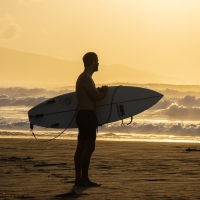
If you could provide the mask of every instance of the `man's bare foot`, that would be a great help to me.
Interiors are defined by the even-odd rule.
[[[83,181],[81,182],[81,186],[88,187],[99,187],[102,185],[100,184],[99,184],[92,182],[89,180],[85,181]]]

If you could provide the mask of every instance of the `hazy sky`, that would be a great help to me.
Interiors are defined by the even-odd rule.
[[[187,83],[191,83],[200,84],[199,73],[200,75],[200,61],[199,57],[200,49],[200,0],[0,0],[0,46],[17,50],[46,55],[73,61],[80,61],[84,53],[88,51],[95,51],[99,56],[100,63],[107,64],[122,64],[139,69],[183,79]]]

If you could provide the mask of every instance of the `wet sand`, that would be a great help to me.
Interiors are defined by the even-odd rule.
[[[187,148],[196,149],[200,148],[200,144],[176,143],[121,142],[101,141],[97,141],[96,150],[92,158],[90,168],[90,179],[103,185],[101,187],[91,188],[86,187],[74,186],[74,170],[73,157],[76,146],[76,141],[70,140],[57,140],[46,143],[38,142],[34,140],[22,139],[0,139],[0,199],[39,199],[43,200],[58,199],[96,199],[112,200],[119,199],[139,199],[143,200],[166,199],[181,200],[200,199],[200,151],[186,151]]]

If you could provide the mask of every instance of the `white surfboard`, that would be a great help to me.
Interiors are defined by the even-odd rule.
[[[104,98],[96,104],[96,114],[100,125],[124,119],[138,114],[144,111],[152,106],[158,102],[163,96],[163,95],[155,91],[148,89],[138,87],[122,86],[113,86],[108,88],[108,92]],[[75,92],[72,92],[52,98],[34,107],[28,111],[29,120],[31,124],[43,127],[50,128],[77,128],[77,126],[75,118],[78,104]]]

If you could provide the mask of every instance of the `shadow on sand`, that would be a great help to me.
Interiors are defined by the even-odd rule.
[[[77,199],[84,195],[90,195],[87,193],[85,193],[85,191],[93,187],[81,186],[76,186],[74,185],[69,192],[66,193],[53,196],[54,197],[50,199],[61,199],[63,200],[71,198],[76,199]]]

